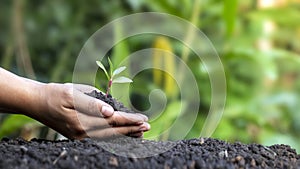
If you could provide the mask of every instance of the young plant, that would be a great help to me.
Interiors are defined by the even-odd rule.
[[[100,61],[96,61],[97,65],[103,70],[108,80],[107,90],[106,92],[106,96],[108,95],[111,89],[112,84],[115,83],[129,83],[133,82],[132,80],[128,78],[123,76],[117,77],[116,76],[118,75],[126,69],[125,65],[114,70],[113,65],[110,59],[108,57],[108,61],[110,69],[109,74],[107,71],[104,66]]]

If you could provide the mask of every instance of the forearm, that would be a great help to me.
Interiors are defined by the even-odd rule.
[[[44,84],[28,79],[18,76],[5,70],[1,68],[0,69],[0,110],[5,110],[6,112],[13,113],[19,113],[30,116],[34,113],[38,112],[39,110],[39,105],[38,107],[40,96],[40,92],[41,88]]]

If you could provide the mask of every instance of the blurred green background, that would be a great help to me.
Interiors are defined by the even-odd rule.
[[[47,1],[31,0],[1,0],[0,5],[0,66],[19,75],[45,82],[71,82],[73,69],[76,59],[82,47],[89,37],[102,26],[116,18],[133,13],[154,11],[167,13],[181,17],[191,22],[204,32],[214,45],[223,63],[227,81],[227,100],[223,116],[217,128],[212,137],[230,141],[240,141],[246,143],[256,142],[266,145],[278,143],[288,144],[300,151],[300,96],[300,39],[300,0],[198,0],[112,0],[91,0],[87,1],[75,0],[52,0]],[[34,137],[55,138],[55,133],[38,123],[24,116],[4,114],[0,116],[0,137],[12,137],[21,136],[28,139]],[[141,110],[148,109],[148,95],[150,90],[157,87],[165,90],[168,96],[169,90],[174,90],[168,76],[160,77],[159,72],[148,72],[135,78],[134,87],[130,88],[133,105]],[[134,51],[153,46],[181,54],[182,44],[166,37],[151,37],[143,36],[129,39],[117,45],[110,53],[114,62]],[[193,53],[189,52],[186,62],[195,75],[200,90],[201,104],[196,122],[186,138],[198,137],[210,106],[210,84],[207,72],[203,70],[203,64],[199,61],[194,61]],[[160,120],[152,123],[152,130],[147,136],[155,135],[164,129],[158,128],[161,124],[172,123],[175,115],[167,112]],[[174,101],[168,106],[166,111],[171,112],[176,109],[177,98],[169,94]],[[173,135],[166,135],[158,139],[168,139]],[[103,84],[94,84],[100,88]],[[168,68],[173,64],[166,64]]]

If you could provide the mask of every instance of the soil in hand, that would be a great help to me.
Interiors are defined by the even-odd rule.
[[[107,95],[100,92],[98,92],[95,90],[90,93],[85,93],[90,96],[101,100],[107,103],[113,107],[115,111],[120,111],[130,113],[138,113],[131,110],[126,107],[120,102],[115,99],[109,94]]]

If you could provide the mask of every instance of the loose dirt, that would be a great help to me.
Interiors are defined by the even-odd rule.
[[[10,139],[4,138],[0,143],[0,168],[20,168],[24,169],[39,168],[51,169],[58,168],[68,169],[81,168],[122,168],[133,169],[140,168],[144,169],[151,168],[162,168],[166,169],[179,168],[185,168],[189,169],[199,168],[203,168],[207,169],[212,168],[290,168],[300,168],[300,155],[297,155],[296,151],[287,145],[282,145],[264,146],[257,144],[227,143],[228,142],[210,138],[204,138],[187,140],[163,142],[152,141],[140,139],[116,138],[112,140],[101,140],[103,141],[88,139],[80,140],[70,140],[54,141],[35,139],[28,141],[20,139]],[[156,149],[162,153],[140,159],[139,156],[145,156],[149,150],[150,146],[152,151]],[[109,148],[108,144],[115,145],[113,150],[107,151]],[[173,143],[172,148],[168,150],[164,147]]]

